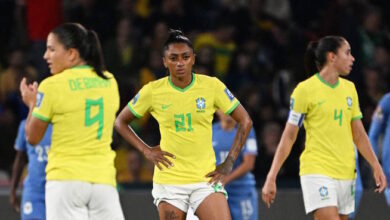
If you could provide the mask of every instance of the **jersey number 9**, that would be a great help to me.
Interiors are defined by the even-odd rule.
[[[101,97],[95,100],[91,99],[86,99],[85,116],[85,126],[87,127],[91,126],[95,123],[98,123],[97,138],[99,140],[100,140],[102,135],[104,124],[104,110],[103,112],[104,107],[103,102],[103,98]],[[98,107],[98,111],[92,118],[91,115],[91,108],[93,108],[94,107]]]

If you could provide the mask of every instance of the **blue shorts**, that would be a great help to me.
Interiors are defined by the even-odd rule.
[[[258,218],[258,195],[256,189],[253,187],[250,191],[244,190],[247,192],[243,193],[241,190],[241,193],[228,192],[228,204],[230,209],[231,215],[233,220],[257,220]]]
[[[22,220],[28,220],[32,219],[37,220],[44,220],[46,219],[45,206],[45,196],[42,192],[42,194],[35,193],[23,192],[22,196],[21,207],[21,212],[20,212]]]

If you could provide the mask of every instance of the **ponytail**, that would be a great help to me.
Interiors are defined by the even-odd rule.
[[[104,60],[102,54],[102,50],[100,42],[98,37],[95,31],[91,30],[87,30],[87,42],[86,55],[85,59],[88,65],[92,66],[99,77],[104,78],[102,79],[107,79],[107,78],[103,73],[104,69],[105,71],[105,67]]]
[[[65,23],[53,29],[52,33],[56,34],[61,43],[68,49],[73,48],[77,49],[81,57],[88,65],[92,67],[99,77],[106,79],[108,78],[102,73],[105,69],[104,58],[103,60],[101,44],[98,37],[95,31],[91,30],[87,30],[85,27],[78,23]]]
[[[305,71],[307,75],[311,75],[319,71],[319,64],[317,60],[316,54],[316,50],[318,45],[318,41],[311,41],[308,45],[305,52],[304,59],[304,63]]]
[[[306,73],[310,75],[316,73],[322,69],[325,64],[326,66],[327,60],[327,54],[330,52],[337,54],[338,49],[341,47],[343,42],[346,41],[344,37],[338,36],[326,36],[317,41],[311,41],[308,45],[306,50],[304,59],[305,69]]]

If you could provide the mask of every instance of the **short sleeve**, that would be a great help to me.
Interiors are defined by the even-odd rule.
[[[19,125],[18,131],[14,146],[15,150],[20,151],[26,151],[27,149],[26,144],[27,146],[27,144],[25,136],[25,120],[23,120]]]
[[[380,101],[378,105],[379,105],[384,114],[388,115],[390,112],[390,94],[386,94]]]
[[[304,87],[300,84],[298,84],[298,85],[294,90],[291,96],[290,101],[290,110],[293,110],[298,113],[305,114],[307,113],[308,107],[307,93],[304,91]]]
[[[141,118],[146,112],[150,111],[150,109],[152,105],[152,84],[150,83],[141,88],[141,89],[133,98],[128,104],[129,109],[137,118]]]
[[[360,109],[358,95],[355,87],[353,84],[353,94],[352,111],[352,120],[360,119],[362,118],[362,114]]]
[[[240,104],[236,97],[232,94],[228,88],[218,79],[214,77],[215,81],[215,106],[217,109],[221,109],[225,114],[229,114]]]
[[[55,96],[61,95],[55,91],[55,85],[52,84],[48,81],[45,80],[39,85],[36,100],[36,104],[33,111],[32,115],[37,118],[41,120],[46,122],[50,122],[53,116],[53,107],[57,99],[59,98]]]
[[[257,155],[258,149],[257,145],[257,141],[255,133],[253,128],[252,128],[249,134],[243,150],[243,154],[252,154]]]

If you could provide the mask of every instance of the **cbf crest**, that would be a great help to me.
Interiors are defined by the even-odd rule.
[[[204,98],[202,97],[200,97],[196,99],[196,102],[197,112],[205,112],[206,104],[206,102]]]
[[[135,105],[138,100],[138,99],[140,95],[138,92],[134,97],[132,101],[132,104]]]
[[[353,105],[352,101],[352,98],[350,97],[346,97],[347,103],[349,109],[352,108],[352,103]]]
[[[329,195],[328,188],[326,186],[322,186],[319,188],[319,192],[320,194],[321,200],[325,200],[329,199]]]

